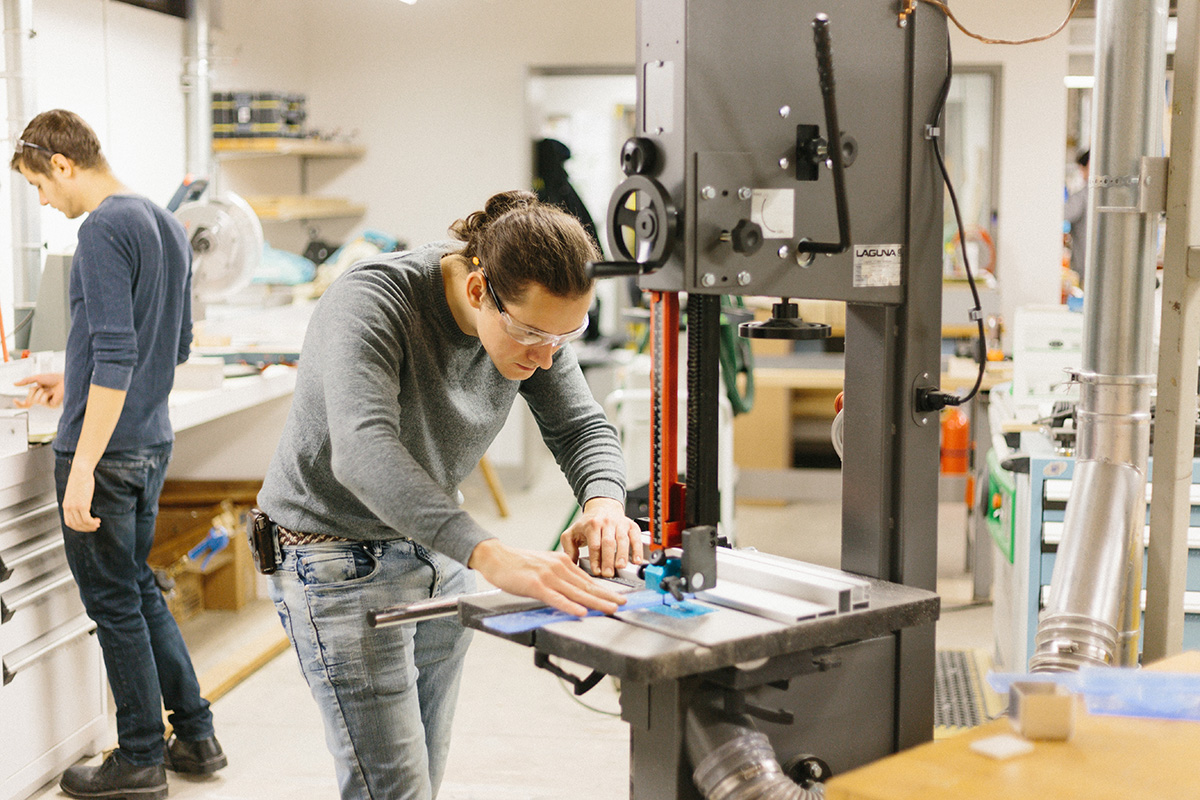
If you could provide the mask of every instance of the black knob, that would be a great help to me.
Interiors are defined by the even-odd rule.
[[[824,760],[814,755],[799,754],[787,761],[783,768],[785,774],[793,781],[803,788],[808,789],[819,783],[825,783],[832,775],[832,771]]]
[[[625,142],[621,150],[621,168],[627,176],[648,174],[654,171],[657,164],[657,148],[652,140],[642,137],[632,137]]]
[[[732,248],[737,252],[747,255],[752,255],[760,249],[763,243],[763,237],[761,228],[758,224],[742,218],[737,224],[731,234]]]

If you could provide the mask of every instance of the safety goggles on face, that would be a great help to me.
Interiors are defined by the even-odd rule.
[[[573,331],[563,334],[552,334],[523,324],[515,320],[508,314],[486,275],[481,267],[481,274],[485,280],[490,296],[505,325],[506,333],[519,344],[527,346],[543,346],[547,345],[557,347],[581,337],[588,327],[589,319],[585,316],[582,325]]]
[[[19,153],[26,149],[36,150],[52,156],[54,151],[44,146],[21,139],[17,140],[16,152]]]

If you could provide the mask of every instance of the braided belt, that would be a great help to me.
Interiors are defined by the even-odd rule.
[[[280,547],[293,546],[298,546],[323,543],[341,543],[355,541],[347,538],[328,534],[314,534],[298,532],[287,529],[282,526],[276,525]]]

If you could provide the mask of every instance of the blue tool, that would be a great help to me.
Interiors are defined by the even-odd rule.
[[[213,556],[229,545],[229,533],[222,527],[214,525],[209,531],[205,538],[188,552],[188,558],[195,562],[203,555],[204,559],[201,565],[201,570],[205,569]]]

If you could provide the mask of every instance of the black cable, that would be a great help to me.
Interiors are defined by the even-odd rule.
[[[958,406],[972,399],[980,390],[986,369],[986,339],[981,302],[967,253],[965,229],[957,197],[940,149],[938,123],[944,110],[953,73],[950,43],[948,39],[947,44],[946,75],[929,128],[929,135],[937,162],[950,197],[958,229],[961,252],[975,306],[970,313],[978,324],[979,349],[976,357],[979,367],[976,382],[968,394],[962,397],[939,390],[923,390],[918,399],[918,411],[934,411],[949,405]]]

